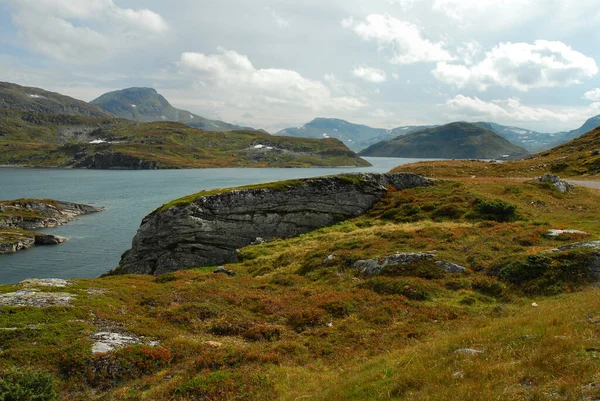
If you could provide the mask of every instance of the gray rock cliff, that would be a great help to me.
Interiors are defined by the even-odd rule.
[[[232,190],[221,193],[189,198],[159,209],[145,217],[132,243],[132,249],[126,252],[121,259],[120,270],[125,273],[153,274],[157,275],[172,271],[200,266],[219,265],[237,261],[237,249],[252,244],[258,237],[266,239],[288,238],[350,218],[358,216],[366,211],[392,187],[399,190],[430,185],[432,181],[419,175],[404,173],[394,174],[352,174],[315,178],[268,184],[255,188]]]

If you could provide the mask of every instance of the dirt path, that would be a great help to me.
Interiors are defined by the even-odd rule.
[[[576,186],[582,186],[595,189],[600,189],[600,181],[579,180],[575,180],[567,179],[566,181]]]

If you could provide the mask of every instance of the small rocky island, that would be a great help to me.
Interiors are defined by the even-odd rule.
[[[52,245],[64,243],[67,239],[59,236],[31,231],[40,228],[49,228],[63,225],[73,220],[78,216],[103,211],[104,208],[82,204],[46,199],[20,199],[8,201],[0,201],[0,254],[6,254],[29,248],[35,245]]]

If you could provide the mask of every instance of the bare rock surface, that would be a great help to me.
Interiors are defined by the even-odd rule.
[[[145,344],[151,346],[156,346],[160,343],[156,341],[144,341],[140,338],[132,334],[113,331],[101,331],[93,334],[91,337],[95,342],[92,347],[92,353],[102,353],[109,352],[122,347],[139,344]]]
[[[397,254],[383,256],[376,258],[364,260],[358,260],[352,266],[357,269],[362,276],[369,277],[375,276],[382,273],[387,266],[407,266],[420,261],[432,261],[438,256],[434,253],[395,253]],[[451,273],[453,274],[466,272],[466,268],[457,264],[441,261],[435,261],[435,263],[443,269],[447,273]]]
[[[32,290],[21,290],[15,292],[0,294],[0,306],[30,306],[44,308],[42,307],[57,306],[70,306],[72,300],[75,296],[74,294],[59,292],[43,292]]]
[[[539,178],[538,177],[538,181],[542,183],[549,183],[554,185],[554,186],[559,192],[564,193],[569,192],[574,189],[574,185],[564,180],[561,180],[559,176],[549,174],[545,174]]]
[[[49,200],[25,199],[19,199],[12,201],[0,201],[0,215],[2,215],[2,219],[0,219],[0,228],[18,228],[26,230],[31,230],[39,228],[48,228],[63,225],[73,220],[80,215],[88,214],[103,211],[105,208],[68,202]]]
[[[221,193],[189,198],[158,210],[145,217],[132,243],[132,249],[124,254],[119,264],[123,273],[158,274],[199,266],[220,265],[237,261],[237,249],[250,245],[259,237],[265,240],[276,238],[288,238],[358,216],[369,209],[392,187],[398,190],[431,185],[432,180],[414,174],[400,173],[396,174],[352,174],[305,179],[269,184],[256,188],[231,190]]]
[[[571,229],[562,229],[564,230],[558,229],[550,229],[544,234],[548,237],[557,237],[562,234],[571,234],[584,235],[588,235],[590,234],[584,231]]]
[[[377,258],[356,261],[353,265],[360,273],[362,275],[368,277],[374,276],[380,274],[386,266],[397,266],[410,265],[416,262],[426,260],[433,260],[437,255],[433,253],[396,253],[398,254],[384,256]]]
[[[55,287],[62,288],[66,287],[72,283],[64,279],[52,278],[47,278],[45,279],[27,279],[20,282],[19,285],[27,288],[48,287]]]

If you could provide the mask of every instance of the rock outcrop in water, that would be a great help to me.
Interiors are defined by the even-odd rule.
[[[348,218],[356,217],[369,209],[392,187],[399,190],[430,185],[433,181],[415,174],[400,173],[396,174],[353,174],[279,182],[225,191],[221,193],[201,193],[172,202],[145,217],[133,241],[132,248],[123,255],[119,271],[125,273],[158,274],[199,266],[218,265],[237,261],[237,249],[252,244],[258,237],[267,239],[292,237],[319,228],[331,225]]]
[[[59,226],[68,223],[78,216],[102,211],[104,208],[81,204],[52,200],[21,199],[12,201],[0,201],[0,254],[12,253],[38,245],[53,245],[65,242],[66,238],[50,234],[44,234],[27,231],[42,228],[47,228]]]

